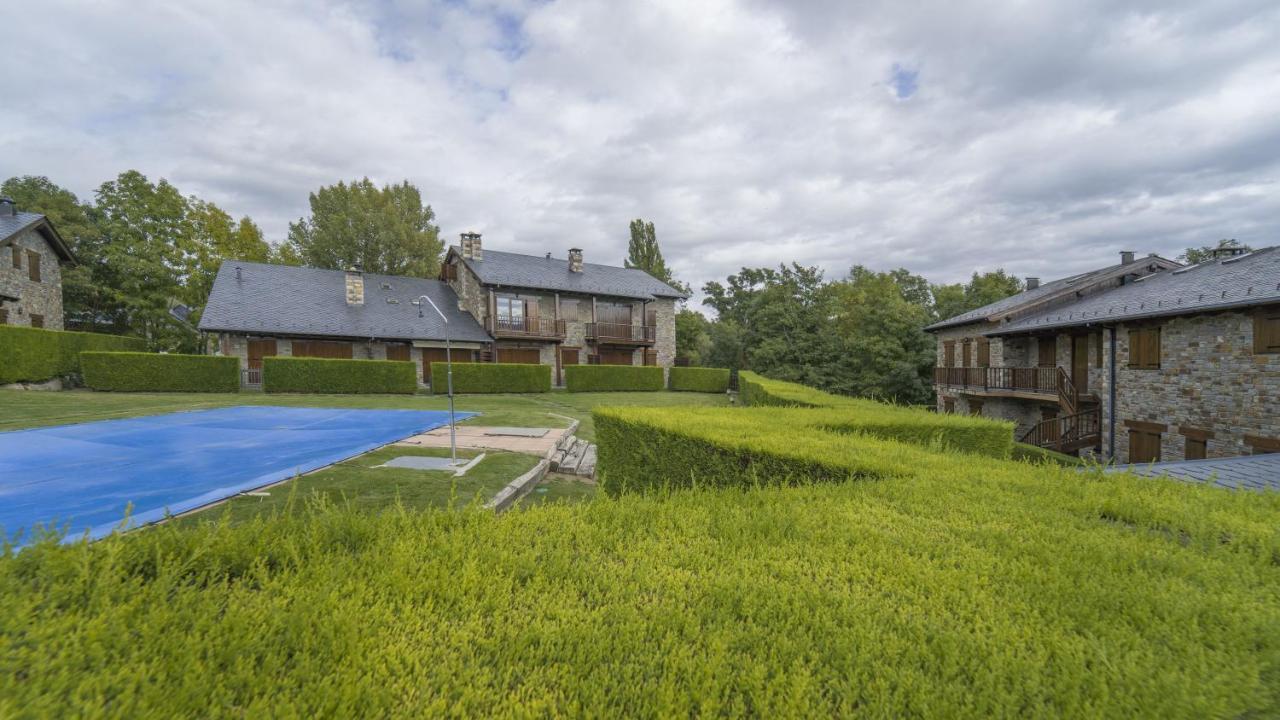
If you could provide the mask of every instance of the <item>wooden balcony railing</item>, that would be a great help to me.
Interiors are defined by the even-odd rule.
[[[565,326],[565,321],[548,318],[516,318],[501,315],[490,318],[489,331],[496,337],[525,337],[563,339],[566,335]]]
[[[655,340],[656,330],[654,326],[635,325],[620,323],[586,323],[585,330],[587,339],[602,343],[627,344],[653,344]]]
[[[989,390],[1012,390],[1057,395],[1059,391],[1059,368],[1055,367],[934,367],[934,384]]]
[[[1020,440],[1021,442],[1062,452],[1069,452],[1085,447],[1099,445],[1101,438],[1101,411],[1096,407],[1089,410],[1041,421],[1031,428]]]

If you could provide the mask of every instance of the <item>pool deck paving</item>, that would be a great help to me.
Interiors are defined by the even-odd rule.
[[[469,449],[488,449],[509,451],[545,457],[553,450],[564,436],[573,429],[546,428],[524,429],[528,431],[545,431],[540,437],[531,437],[532,432],[522,435],[508,434],[509,428],[492,427],[468,425],[458,425],[456,437],[457,447]],[[448,448],[450,444],[450,429],[446,426],[401,440],[397,445],[438,448]]]

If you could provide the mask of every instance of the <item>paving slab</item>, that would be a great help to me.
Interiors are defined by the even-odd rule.
[[[542,434],[539,435],[524,435],[494,434],[490,431],[510,429],[468,425],[459,425],[457,429],[457,447],[473,449],[495,449],[534,455],[545,457],[569,431],[568,429],[546,428],[528,428]],[[450,440],[448,426],[407,438],[397,444],[420,447],[448,448]]]

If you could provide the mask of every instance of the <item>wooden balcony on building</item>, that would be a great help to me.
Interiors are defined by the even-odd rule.
[[[563,340],[566,335],[565,321],[549,318],[511,317],[498,315],[489,318],[487,330],[496,338],[513,338],[543,340]]]
[[[585,330],[587,340],[601,344],[646,346],[655,344],[656,328],[652,326],[617,323],[595,322],[597,323],[586,323]]]
[[[1022,397],[1035,400],[1044,399],[1056,399],[1059,393],[1059,369],[1055,367],[934,367],[934,381],[936,385],[952,387],[968,392],[993,396]]]

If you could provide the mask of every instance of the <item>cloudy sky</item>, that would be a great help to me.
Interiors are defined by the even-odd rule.
[[[695,286],[746,267],[796,260],[839,276],[858,263],[881,269],[903,266],[942,282],[994,267],[1049,278],[1111,262],[1121,248],[1166,254],[1228,236],[1261,246],[1280,239],[1280,4],[1273,1],[1101,2],[1074,0],[980,3],[676,1],[668,2],[332,2],[21,1],[5,3],[3,98],[0,108],[0,176],[39,173],[87,198],[99,183],[130,167],[257,220],[274,242],[307,208],[307,192],[340,179],[409,180],[423,190],[448,238],[468,228],[484,233],[486,247],[539,253],[583,246],[590,261],[621,262],[632,217],[653,220],[669,264]]]

